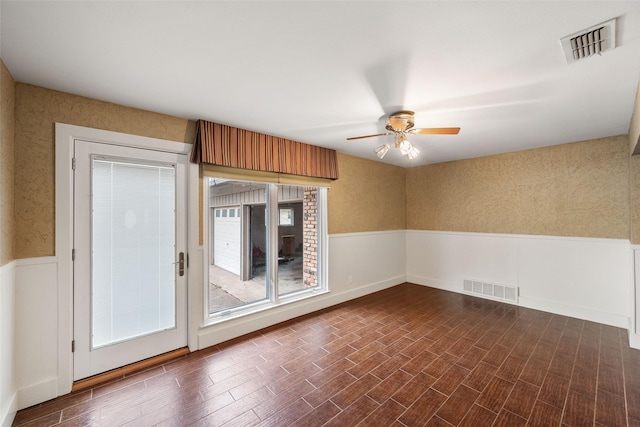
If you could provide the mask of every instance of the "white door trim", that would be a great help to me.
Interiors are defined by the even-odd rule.
[[[74,141],[80,139],[111,144],[183,154],[190,154],[191,145],[183,143],[90,128],[65,124],[55,123],[55,253],[58,263],[58,395],[62,395],[70,392],[73,384],[73,356],[71,350],[71,344],[73,336],[73,268],[71,256],[73,241],[73,181],[72,164]],[[189,189],[193,184],[193,167],[190,167]],[[187,236],[189,249],[193,246],[191,241],[192,231]],[[187,333],[188,342],[191,347],[191,334]],[[193,213],[187,212],[188,223]]]

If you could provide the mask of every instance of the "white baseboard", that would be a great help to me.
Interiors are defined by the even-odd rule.
[[[407,282],[421,285],[452,292],[461,293],[462,289],[457,289],[456,285],[449,282],[432,278],[423,277],[414,275],[407,275]]]
[[[15,361],[14,347],[15,325],[15,272],[16,260],[0,266],[0,427],[11,427],[17,410],[17,398],[15,382]]]
[[[227,322],[215,324],[201,329],[198,335],[198,348],[203,349],[246,334],[262,329],[293,318],[301,316],[379,291],[401,284],[406,281],[406,276],[396,276],[385,280],[352,289],[337,294],[330,292],[321,296],[314,297],[275,309],[248,315],[246,317],[234,319]]]
[[[640,334],[629,333],[629,344],[631,348],[638,349],[640,350]]]
[[[583,307],[567,305],[551,301],[519,296],[519,302],[515,305],[560,315],[577,318],[607,325],[628,329],[629,323],[629,318],[614,314],[601,312]],[[469,295],[463,291],[462,284],[452,283],[427,277],[413,276],[407,276],[407,282],[418,284],[452,292]]]
[[[535,299],[520,296],[519,305],[528,308],[534,309],[551,313],[580,319],[607,325],[627,329],[629,322],[629,318],[624,316],[598,311],[583,307],[563,304],[552,301]]]
[[[8,402],[2,413],[0,413],[0,427],[11,427],[16,415],[17,411],[17,393],[13,393],[13,394],[8,400]]]
[[[17,401],[19,410],[56,398],[58,395],[58,377],[52,378],[42,382],[22,388],[17,391]]]

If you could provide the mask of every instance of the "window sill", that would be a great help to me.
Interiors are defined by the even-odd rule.
[[[274,302],[269,300],[254,303],[247,306],[240,307],[209,315],[201,326],[201,328],[204,328],[240,318],[263,312],[294,303],[330,293],[330,291],[325,289],[318,289],[314,290],[302,291],[279,298],[278,302]]]

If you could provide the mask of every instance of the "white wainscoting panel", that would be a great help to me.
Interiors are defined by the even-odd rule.
[[[421,231],[407,231],[407,281],[462,293],[464,278],[518,286],[520,290],[519,305],[624,328],[628,328],[631,313],[630,292],[632,273],[632,261],[630,244],[628,240],[564,237]]]
[[[15,285],[14,281],[15,261],[11,261],[0,268],[0,426],[5,427],[10,427],[17,411],[17,391],[14,377],[13,346],[15,325],[14,320],[15,316],[14,293]]]
[[[632,314],[629,327],[629,336],[630,346],[633,348],[640,349],[640,245],[633,245],[633,256],[634,274],[631,292],[632,310]]]
[[[335,234],[329,236],[328,267],[329,293],[267,311],[213,325],[201,327],[197,314],[190,323],[191,350],[204,348],[261,328],[387,288],[407,281],[462,293],[464,277],[520,287],[519,305],[599,322],[629,329],[631,316],[633,258],[630,242],[621,240],[436,232],[398,230],[385,232]],[[7,385],[6,375],[0,379],[0,390],[9,396],[2,395],[0,410],[11,412],[56,397],[67,381],[58,372],[59,309],[68,310],[63,300],[58,307],[57,259],[53,256],[15,261],[12,267],[3,266],[0,299],[0,307],[3,316],[11,298],[15,301],[13,308],[15,341],[14,348],[13,386]],[[204,305],[202,291],[190,295],[191,315]],[[7,332],[2,329],[0,340],[4,352]],[[203,251],[195,251],[191,256],[202,258]],[[202,268],[202,260],[197,260],[192,267]],[[0,374],[8,373],[3,363]],[[200,283],[191,283],[189,287],[199,287]],[[13,281],[13,288],[5,286]]]
[[[15,276],[15,338],[15,383],[18,393],[18,409],[22,409],[58,396],[58,306],[57,261],[55,257],[41,257],[43,258],[24,259],[16,261]]]

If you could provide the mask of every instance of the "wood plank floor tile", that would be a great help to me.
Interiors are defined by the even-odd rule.
[[[405,412],[405,408],[398,403],[392,400],[388,400],[383,404],[381,405],[366,417],[362,422],[362,426],[385,425],[390,425]]]
[[[401,422],[408,426],[422,425],[430,419],[447,399],[447,397],[432,389],[428,389],[425,393],[420,396],[399,418]]]
[[[494,366],[499,367],[502,365],[511,352],[512,349],[500,344],[497,344],[487,353],[483,360],[485,362]]]
[[[515,383],[515,384],[508,398],[505,403],[504,408],[505,409],[523,418],[528,419],[538,396],[539,387],[520,380]]]
[[[342,411],[331,401],[327,401],[311,412],[308,413],[294,422],[290,424],[291,426],[308,427],[319,427],[323,425]]]
[[[401,368],[405,364],[408,362],[409,358],[401,354],[397,354],[389,358],[384,363],[379,365],[371,371],[371,373],[381,379],[385,379],[392,374]]]
[[[492,379],[477,400],[478,404],[498,414],[510,394],[514,384],[500,377],[493,377]]]
[[[458,425],[466,415],[480,394],[479,392],[463,385],[462,385],[455,390],[455,392],[442,405],[436,413],[437,416],[454,425]]]
[[[445,395],[450,396],[459,386],[466,378],[470,372],[469,370],[457,364],[455,364],[433,384],[431,387]]]
[[[396,370],[396,371],[367,393],[367,395],[377,402],[382,404],[391,397],[394,393],[402,388],[412,379],[411,375],[401,370]]]
[[[378,386],[381,381],[380,379],[371,374],[368,374],[363,377],[355,381],[348,386],[340,390],[331,397],[331,401],[341,409],[345,409],[363,396],[368,392]]]
[[[439,378],[446,372],[457,362],[458,358],[448,353],[444,353],[430,364],[422,370],[432,377]]]
[[[284,407],[280,410],[263,419],[258,425],[262,427],[278,427],[291,424],[297,420],[312,412],[313,409],[304,399],[300,398],[293,401],[291,404]]]
[[[491,426],[495,420],[498,415],[476,404],[473,404],[462,421],[457,425],[464,427]]]
[[[304,398],[312,407],[316,408],[336,394],[356,381],[356,378],[346,372],[344,372],[336,376],[331,379],[318,388],[305,395]]]
[[[577,392],[571,391],[568,395],[562,422],[566,425],[571,426],[582,426],[591,425],[594,423],[595,409],[595,401],[584,395]]]
[[[498,415],[492,427],[519,427],[527,425],[527,420],[521,417],[506,410],[502,410]]]
[[[598,374],[597,370],[587,369],[576,365],[574,368],[570,384],[570,390],[578,392],[595,398],[596,389],[598,381]]]
[[[596,415],[595,419],[597,423],[608,426],[625,426],[627,422],[626,417],[625,399],[621,396],[599,389],[598,392],[596,402]]]
[[[131,375],[19,411],[13,426],[89,426],[122,425],[133,427],[160,426],[362,426],[382,425],[405,427],[417,425],[440,426],[640,426],[640,351],[629,348],[627,332],[623,329],[416,285],[403,284],[254,332]]]
[[[355,426],[370,414],[376,410],[380,405],[366,395],[360,398],[351,405],[346,408],[339,414],[325,424],[328,427],[346,427]]]
[[[497,371],[497,367],[481,362],[474,369],[466,378],[462,383],[478,391],[482,392],[493,378],[496,371]]]
[[[278,395],[276,395],[277,398],[267,400],[259,404],[252,408],[259,418],[263,420],[282,410],[284,408],[288,406],[307,394],[315,390],[315,388],[308,382],[304,380],[294,384]]]
[[[598,373],[598,388],[621,396],[624,396],[624,379],[622,370],[606,364],[601,364]]]
[[[380,352],[376,352],[371,356],[360,363],[348,369],[348,372],[358,378],[363,376],[370,372],[390,359],[390,357]]]
[[[628,411],[629,417],[640,420],[640,388],[626,387],[626,400],[628,407]]]
[[[560,425],[562,418],[562,410],[558,408],[538,400],[535,404],[532,412],[529,418],[529,424],[533,426],[537,426],[544,427],[542,426],[555,427]]]
[[[401,366],[401,369],[408,373],[415,376],[436,360],[438,357],[437,355],[426,350],[411,359]]]
[[[547,371],[550,362],[531,357],[523,369],[520,375],[519,379],[521,380],[539,387],[543,384]]]
[[[566,398],[569,388],[569,380],[550,373],[546,377],[541,389],[538,399],[546,403],[561,409],[565,406]]]
[[[413,404],[436,380],[432,377],[424,373],[420,373],[415,376],[401,388],[390,397],[407,408]]]

